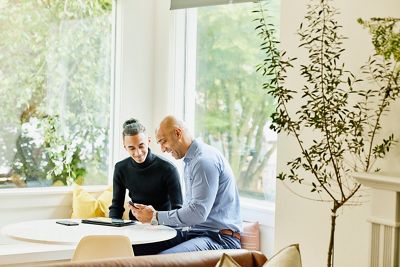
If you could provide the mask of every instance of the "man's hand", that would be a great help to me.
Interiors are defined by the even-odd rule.
[[[148,206],[140,204],[134,203],[136,204],[132,205],[130,204],[129,206],[133,214],[140,222],[145,223],[150,223],[154,212],[155,212],[155,209],[150,205]]]

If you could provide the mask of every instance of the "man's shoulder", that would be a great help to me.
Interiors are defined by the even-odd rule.
[[[208,153],[215,154],[220,154],[221,152],[215,147],[207,143],[206,143],[200,139],[196,139],[195,142],[196,148],[195,153],[202,155],[206,154],[207,155]]]
[[[115,164],[115,168],[122,168],[126,166],[130,163],[131,159],[132,158],[128,157],[120,161]]]
[[[195,157],[198,161],[202,161],[206,162],[211,161],[215,161],[217,157],[218,158],[222,156],[222,153],[216,148],[206,143],[202,142],[198,145],[196,152],[195,153]]]
[[[160,155],[158,155],[154,154],[156,163],[166,168],[171,168],[175,169],[176,167],[176,166],[173,162],[166,158]]]
[[[202,168],[208,168],[213,167],[220,166],[224,164],[223,162],[225,162],[223,154],[215,147],[203,142],[200,142],[197,147],[196,151],[194,154],[193,161],[194,165],[196,165]]]

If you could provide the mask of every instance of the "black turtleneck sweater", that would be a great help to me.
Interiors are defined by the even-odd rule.
[[[152,153],[150,149],[144,163],[137,163],[130,157],[118,162],[115,166],[113,181],[113,197],[112,204],[109,209],[109,218],[122,218],[124,207],[126,189],[129,189],[129,196],[133,202],[148,205],[152,205],[156,210],[163,211],[180,208],[182,205],[182,195],[178,172],[176,167],[171,163]],[[130,211],[129,215],[131,219],[135,219]]]

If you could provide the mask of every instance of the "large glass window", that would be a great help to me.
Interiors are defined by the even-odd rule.
[[[81,184],[103,184],[107,183],[110,113],[110,94],[112,83],[112,35],[113,29],[112,0],[69,0],[27,0],[23,1],[3,0],[0,5],[0,129],[0,188],[62,185]]]
[[[256,66],[264,59],[260,50],[260,40],[256,34],[253,11],[259,9],[258,4],[246,3],[188,9],[185,12],[186,29],[185,48],[185,65],[184,98],[186,102],[184,113],[186,121],[195,121],[193,126],[196,137],[200,137],[206,142],[220,149],[229,161],[234,171],[241,196],[269,200],[275,200],[276,152],[276,134],[269,129],[270,116],[275,107],[273,99],[262,90],[263,79],[261,74],[256,72]],[[278,26],[278,1],[271,1],[269,5],[271,22]]]

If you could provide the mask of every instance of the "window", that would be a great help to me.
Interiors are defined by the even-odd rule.
[[[113,5],[112,0],[65,1],[61,0],[33,0],[19,1],[5,0],[0,3],[0,115],[0,188],[81,184],[103,184],[107,183],[109,130],[110,126],[110,94],[112,87],[112,49]]]
[[[256,67],[263,58],[260,51],[260,40],[256,34],[253,11],[259,8],[258,4],[250,3],[244,4],[234,4],[177,10],[175,14],[177,18],[184,17],[186,28],[180,32],[186,35],[183,39],[178,33],[176,41],[184,39],[184,49],[175,49],[186,54],[176,54],[177,61],[181,60],[184,71],[184,81],[175,81],[175,88],[182,84],[183,92],[182,96],[184,109],[178,113],[183,113],[185,120],[195,122],[192,126],[196,137],[200,137],[206,142],[220,149],[229,161],[235,174],[241,196],[275,201],[276,151],[276,135],[269,127],[271,121],[270,116],[275,107],[273,99],[262,90],[263,79],[260,73],[256,73]],[[278,1],[271,1],[270,6],[273,23],[278,23]],[[177,65],[176,71],[180,70]]]

